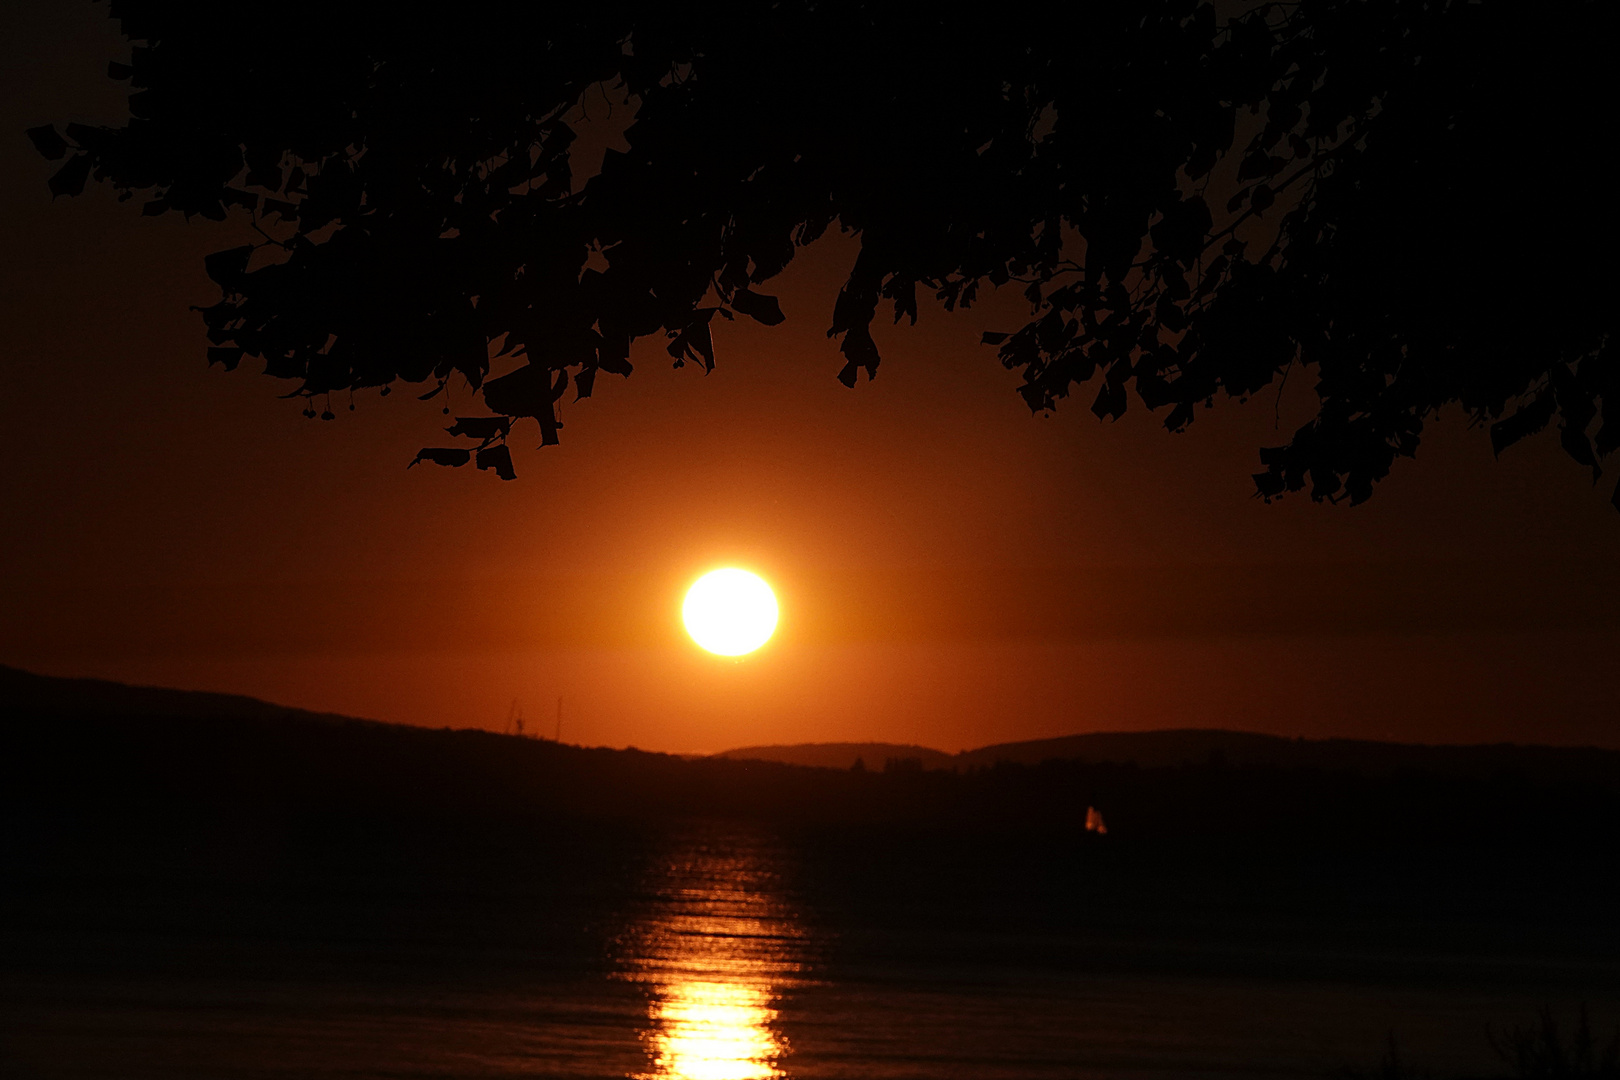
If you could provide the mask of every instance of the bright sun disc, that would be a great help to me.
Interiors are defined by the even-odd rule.
[[[682,609],[683,621],[691,637],[705,650],[722,656],[739,656],[756,650],[770,638],[777,624],[779,613],[776,598],[767,583],[755,574],[739,569],[727,568],[713,571],[700,578],[688,591]]]

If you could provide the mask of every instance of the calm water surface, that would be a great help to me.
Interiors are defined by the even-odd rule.
[[[1526,1021],[1542,1003],[1568,1009],[1584,998],[1601,1018],[1620,1016],[1620,993],[1603,990],[1608,957],[1520,961],[1510,976],[1489,956],[1407,954],[1387,964],[1353,946],[1288,952],[1286,947],[1228,944],[1230,964],[1204,950],[1200,964],[1130,962],[1152,950],[1124,938],[1049,938],[1013,913],[995,930],[939,911],[898,919],[819,892],[791,847],[761,828],[686,824],[626,852],[569,899],[470,886],[467,894],[395,904],[368,892],[311,898],[310,929],[284,933],[271,913],[254,930],[242,907],[222,931],[132,929],[97,906],[8,931],[0,1049],[4,1076],[53,1078],[624,1077],[697,1080],[846,1077],[902,1078],[1321,1077],[1347,1065],[1371,1066],[1393,1028],[1411,1056],[1434,1070],[1491,1068],[1484,1028]],[[346,931],[337,913],[381,929],[370,937]]]

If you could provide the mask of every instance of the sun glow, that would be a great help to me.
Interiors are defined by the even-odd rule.
[[[776,599],[768,584],[757,575],[741,569],[725,568],[704,575],[687,592],[682,610],[683,620],[689,635],[705,650],[723,656],[740,656],[758,649],[772,636],[778,621],[779,611]]]

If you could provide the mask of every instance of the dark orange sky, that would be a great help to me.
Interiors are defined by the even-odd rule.
[[[22,127],[56,120],[120,120],[120,89],[100,75],[117,42],[101,8],[31,2],[4,13],[0,161],[5,462],[0,540],[0,661],[42,671],[253,694],[290,704],[420,724],[502,726],[513,699],[547,724],[561,694],[568,741],[695,751],[759,742],[879,739],[953,748],[1085,730],[1217,725],[1288,734],[1620,744],[1613,692],[1620,618],[1620,517],[1547,433],[1492,461],[1487,437],[1453,418],[1433,426],[1416,462],[1400,462],[1370,504],[1352,510],[1293,498],[1269,507],[1251,497],[1256,447],[1300,423],[1309,387],[1204,413],[1189,434],[1170,438],[1140,409],[1118,424],[1100,424],[1079,400],[1052,418],[1031,418],[978,332],[1015,325],[1023,311],[1011,295],[955,318],[934,311],[879,338],[886,359],[876,381],[849,392],[832,378],[842,361],[823,333],[854,242],[835,236],[806,251],[776,286],[790,319],[780,328],[722,325],[717,371],[673,370],[656,343],[639,351],[632,379],[599,379],[594,399],[565,407],[562,446],[517,453],[518,479],[405,464],[445,421],[434,404],[366,395],[333,423],[307,422],[273,379],[204,368],[202,324],[188,306],[217,299],[200,257],[233,241],[232,227],[143,217],[102,189],[52,204]],[[679,629],[681,589],[701,571],[726,562],[755,568],[779,589],[784,621],[771,646],[741,664],[700,653]]]

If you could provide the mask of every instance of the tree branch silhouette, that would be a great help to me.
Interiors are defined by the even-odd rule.
[[[1596,139],[1615,15],[1596,0],[1559,0],[1530,17],[1502,0],[1342,0],[1253,6],[1227,18],[1200,0],[1031,8],[963,23],[950,11],[850,0],[686,9],[617,0],[581,7],[470,4],[449,21],[390,20],[300,0],[272,9],[111,0],[134,54],[108,74],[131,82],[131,121],[121,128],[43,127],[29,132],[41,154],[64,163],[49,182],[53,194],[77,195],[91,178],[146,197],[142,212],[214,218],[246,210],[263,240],[207,258],[223,299],[204,310],[213,361],[232,369],[249,356],[303,397],[462,377],[503,424],[475,453],[428,448],[415,459],[514,472],[504,445],[518,419],[556,443],[561,395],[589,396],[600,372],[629,376],[632,342],[662,335],[673,364],[715,365],[713,317],[783,321],[776,299],[758,290],[833,225],[858,237],[860,252],[832,307],[848,386],[882,363],[869,327],[881,303],[915,322],[920,285],[947,311],[1017,281],[1035,309],[1024,327],[986,335],[1033,410],[1051,409],[1082,385],[1097,384],[1094,413],[1117,419],[1135,398],[1178,431],[1218,397],[1248,398],[1296,365],[1314,372],[1317,413],[1283,445],[1263,449],[1256,493],[1362,502],[1446,405],[1489,427],[1496,452],[1558,421],[1562,447],[1594,475],[1620,444],[1620,379],[1610,350],[1615,213]],[[588,179],[576,173],[579,117],[593,88],[632,111],[623,142]],[[516,371],[491,379],[492,355],[523,361]]]

